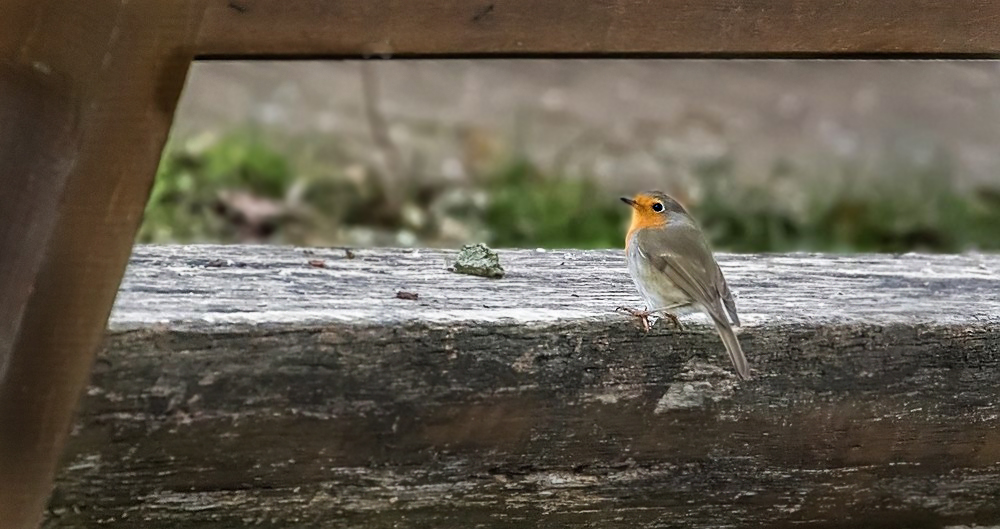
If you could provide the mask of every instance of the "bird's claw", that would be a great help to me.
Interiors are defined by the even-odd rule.
[[[654,313],[647,310],[640,310],[622,306],[618,306],[615,311],[624,312],[639,319],[643,326],[644,331],[647,332],[652,328],[648,317]],[[679,320],[676,315],[667,312],[663,312],[664,317],[671,321],[678,331],[684,331],[684,327]]]
[[[642,324],[644,332],[648,332],[651,328],[651,325],[649,321],[650,312],[643,310],[633,309],[628,307],[620,306],[615,310],[627,313],[639,319]]]
[[[684,331],[684,327],[679,320],[676,315],[669,313],[663,313],[666,318],[670,320],[675,327],[680,331]]]

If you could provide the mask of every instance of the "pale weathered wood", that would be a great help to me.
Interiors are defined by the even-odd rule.
[[[48,527],[87,527],[113,519],[115,527],[171,528],[216,527],[752,527],[797,524],[813,527],[923,526],[1000,522],[1000,298],[1000,256],[831,256],[827,255],[719,256],[745,322],[740,334],[755,376],[742,384],[733,375],[718,338],[702,317],[689,316],[683,333],[659,325],[647,336],[613,308],[620,303],[637,304],[620,252],[502,251],[507,277],[496,281],[448,272],[452,252],[355,249],[353,260],[342,250],[201,246],[137,248],[113,314],[110,330],[51,505]],[[398,299],[399,291],[415,293],[418,300]]]
[[[586,318],[607,318],[617,304],[639,304],[619,251],[592,252],[521,250],[502,253],[506,278],[492,281],[448,271],[456,253],[430,250],[352,250],[353,259],[340,249],[295,250],[286,247],[198,246],[149,246],[137,248],[110,323],[113,331],[170,323],[175,328],[218,332],[220,324],[245,324],[254,326],[327,324],[336,322],[383,324],[408,321],[464,324],[470,322],[544,323]],[[907,255],[897,256],[867,255],[792,254],[769,256],[733,256],[721,254],[719,260],[736,293],[744,328],[823,322],[877,324],[928,322],[939,325],[996,320],[1000,311],[1000,296],[993,295],[1000,286],[1000,261],[992,256]],[[398,289],[421,294],[417,303],[404,303],[394,297]],[[322,260],[325,267],[310,266],[309,260]]]
[[[399,1],[375,0],[210,0],[198,42],[198,52],[202,57],[278,56],[403,57],[417,55],[598,55],[750,56],[783,57],[900,54],[995,56],[1000,52],[1000,33],[995,30],[1000,14],[1000,4],[990,0],[859,0],[837,1],[799,0],[524,0],[421,0]]]

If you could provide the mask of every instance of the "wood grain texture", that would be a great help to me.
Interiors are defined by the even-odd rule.
[[[497,281],[448,272],[454,253],[437,251],[355,250],[353,260],[342,250],[202,246],[137,248],[111,320],[110,329],[50,507],[47,527],[88,527],[112,519],[116,527],[577,527],[939,527],[1000,521],[1000,299],[1000,256],[872,256],[788,255],[719,257],[745,322],[739,334],[755,374],[747,383],[735,379],[717,336],[702,316],[688,316],[684,333],[659,325],[647,336],[613,306],[638,303],[619,252],[505,251],[500,254],[508,276]],[[398,291],[417,293],[417,301],[395,297]]]
[[[3,2],[0,30],[0,296],[0,523],[5,529],[37,528],[76,405],[86,382],[124,269],[192,53],[190,45],[204,6],[192,0],[160,2],[13,0]]]
[[[600,55],[643,54],[689,56],[769,56],[900,54],[976,55],[995,56],[1000,52],[1000,35],[994,28],[1000,16],[1000,4],[989,0],[854,0],[831,2],[809,0],[550,0],[543,2],[530,0],[207,0],[208,10],[197,45],[200,56],[366,56],[383,57],[421,55]]]
[[[34,288],[33,281],[42,263],[51,228],[54,223],[60,195],[55,191],[62,187],[73,163],[76,112],[65,81],[30,66],[0,60],[0,147],[0,176],[4,186],[0,198],[0,270],[0,288],[4,301],[0,306],[0,380],[4,376],[10,361],[10,353],[28,301]]]

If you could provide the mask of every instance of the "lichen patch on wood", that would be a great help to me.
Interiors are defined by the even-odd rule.
[[[479,243],[475,244],[465,245],[459,252],[455,262],[454,269],[457,273],[497,279],[502,278],[505,274],[498,255],[495,251],[489,248],[485,244]]]

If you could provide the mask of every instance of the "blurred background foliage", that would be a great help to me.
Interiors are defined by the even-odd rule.
[[[142,242],[261,242],[302,245],[411,246],[454,246],[479,240],[498,247],[620,248],[630,211],[616,198],[635,184],[610,177],[597,151],[614,160],[616,141],[586,142],[582,133],[547,159],[532,153],[531,113],[515,115],[509,131],[392,117],[374,78],[367,79],[357,113],[363,131],[305,130],[270,126],[263,120],[176,129],[165,151],[138,239]],[[694,139],[671,150],[654,152],[644,167],[652,176],[644,181],[675,195],[693,211],[717,249],[736,252],[825,251],[905,252],[912,251],[951,252],[1000,249],[1000,188],[994,179],[959,179],[962,166],[948,146],[925,140],[884,147],[876,157],[833,156],[803,163],[801,156],[776,150],[753,179],[746,177],[742,154],[723,138]],[[621,140],[627,148],[654,151],[674,134],[640,122],[644,137]],[[691,157],[687,153],[714,142],[723,145]],[[455,152],[433,160],[444,142]]]
[[[139,237],[142,242],[274,242],[311,245],[404,245],[452,246],[480,239],[498,247],[544,247],[611,248],[620,246],[629,211],[593,178],[570,177],[545,170],[521,157],[498,159],[464,184],[434,184],[418,179],[405,179],[387,188],[371,167],[347,163],[319,163],[307,152],[283,153],[257,135],[243,131],[217,137],[196,137],[183,144],[170,144],[162,161]],[[698,166],[696,179],[704,186],[702,197],[689,205],[717,248],[737,252],[774,252],[795,250],[904,252],[914,250],[955,253],[970,248],[1000,250],[1000,191],[984,188],[963,192],[952,188],[948,160],[943,158],[921,167],[901,161],[846,184],[817,187],[799,197],[799,203],[777,198],[773,191],[795,176],[777,166],[770,181],[748,186],[734,176],[734,165],[726,159]]]

